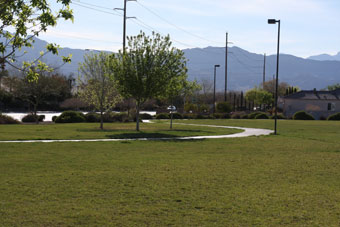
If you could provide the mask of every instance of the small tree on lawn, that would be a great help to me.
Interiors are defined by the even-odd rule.
[[[80,81],[80,86],[81,90],[79,92],[80,98],[100,112],[100,129],[103,129],[103,116],[104,112],[112,109],[121,99],[117,89],[116,83],[113,76],[114,72],[112,65],[116,59],[112,55],[102,52],[98,54],[91,54],[85,55],[83,63],[79,65],[79,70],[81,74]]]
[[[133,98],[136,102],[136,130],[139,131],[139,113],[141,105],[150,99],[162,97],[166,92],[170,82],[173,83],[174,81],[182,79],[187,70],[185,66],[186,61],[183,52],[171,46],[172,44],[169,36],[163,37],[159,34],[153,33],[151,37],[145,35],[142,31],[138,36],[128,37],[128,45],[127,49],[118,53],[117,58],[117,64],[114,68],[116,71],[115,77],[116,77],[119,85],[119,89],[122,95],[126,98]]]

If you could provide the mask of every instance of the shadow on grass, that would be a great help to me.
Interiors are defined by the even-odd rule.
[[[78,129],[75,131],[82,132],[120,132],[125,131],[139,133],[134,129],[105,129],[101,130],[100,128],[93,128],[91,129]],[[153,130],[149,130],[152,131],[169,132],[182,132],[199,133],[211,133],[211,131],[205,130],[201,130],[183,129],[171,129],[173,130],[167,129],[157,129]]]
[[[105,136],[111,139],[129,139],[146,138],[175,138],[180,136],[168,134],[162,133],[154,133],[138,132],[140,133],[136,132],[134,133],[126,133],[111,135],[107,135]]]

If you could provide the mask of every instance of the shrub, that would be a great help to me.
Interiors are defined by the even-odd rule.
[[[208,113],[209,111],[209,106],[205,104],[201,104],[199,107],[199,112],[204,113]]]
[[[266,114],[262,112],[254,112],[249,114],[248,115],[248,119],[256,119],[256,116],[260,114]]]
[[[282,114],[278,114],[277,117],[277,119],[286,119],[286,117]],[[274,119],[275,119],[275,115],[273,115],[269,118]]]
[[[109,122],[129,122],[129,118],[127,114],[128,113],[111,113],[110,115],[111,121]],[[134,115],[134,121],[136,121],[136,117]],[[131,120],[132,122],[132,119]]]
[[[100,122],[100,114],[96,113],[87,113],[85,116],[86,122],[92,122],[90,123],[96,122]]]
[[[293,119],[296,120],[315,120],[313,116],[309,114],[304,111],[300,111],[296,112],[293,116]]]
[[[338,120],[336,121],[340,120],[340,113],[335,113],[337,114],[334,114],[328,117],[327,120]]]
[[[9,116],[0,114],[0,124],[20,124],[20,122]]]
[[[216,109],[218,113],[230,113],[232,109],[231,105],[227,102],[221,102],[217,103]]]
[[[22,118],[22,122],[28,123],[32,123],[36,122],[37,118],[39,122],[43,122],[44,118],[45,120],[45,115],[37,115],[29,114],[27,115]]]
[[[44,118],[45,120],[45,115],[39,115],[38,117],[40,118],[38,120],[41,122],[43,122]]]
[[[244,114],[239,117],[242,119],[248,119],[248,114]]]
[[[327,117],[323,116],[320,116],[320,120],[327,120]]]
[[[230,119],[230,114],[226,113],[216,113],[212,115],[214,116],[213,117],[216,119]]]
[[[139,115],[140,119],[146,120],[150,120],[153,119],[152,115],[145,113]]]
[[[75,111],[64,111],[60,116],[56,118],[55,122],[58,123],[76,123],[85,122],[86,120],[85,115],[83,113]]]
[[[107,112],[103,114],[103,121],[107,123],[111,123],[114,122],[113,115],[115,114],[111,112]]]
[[[182,114],[178,113],[173,113],[173,117],[172,115],[173,119],[183,119],[183,118]]]
[[[232,119],[241,119],[241,114],[239,113],[233,113],[231,116]]]
[[[198,110],[198,106],[195,104],[190,103],[186,103],[184,106],[184,111],[189,113],[190,112],[197,112]]]
[[[195,119],[207,119],[207,116],[206,116],[202,114],[198,114],[192,117],[195,117]]]
[[[156,115],[156,119],[169,119],[170,118],[168,113],[161,113]]]
[[[197,114],[183,114],[183,119],[197,119]]]
[[[127,113],[119,113],[107,112],[103,114],[103,121],[107,123],[118,122],[129,122],[129,119]],[[132,121],[136,118],[134,114],[133,115],[130,121]]]
[[[53,116],[52,119],[53,122],[55,122],[57,117],[59,116]]]
[[[256,115],[255,119],[269,119],[269,117],[264,113],[260,113]]]

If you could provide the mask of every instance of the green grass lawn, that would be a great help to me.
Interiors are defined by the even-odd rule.
[[[171,131],[169,122],[159,121],[156,123],[142,123],[140,132],[135,131],[135,123],[104,123],[104,130],[100,130],[98,123],[61,124],[56,124],[38,125],[34,124],[16,125],[0,125],[0,140],[30,140],[69,139],[110,139],[133,138],[160,138],[165,137],[167,138],[189,136],[216,135],[224,135],[242,132],[242,130],[234,129],[213,128],[192,126],[174,125]]]
[[[272,136],[191,141],[151,141],[62,143],[0,144],[0,226],[168,226],[311,226],[340,226],[340,122],[316,121],[279,121],[278,136]],[[272,128],[273,120],[191,120],[182,122],[265,128]],[[212,130],[212,128],[202,128],[202,130]],[[0,126],[3,135],[3,126]]]

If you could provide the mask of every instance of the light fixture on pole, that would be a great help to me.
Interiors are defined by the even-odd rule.
[[[274,134],[277,135],[277,113],[278,95],[278,83],[279,65],[279,56],[280,50],[279,52],[280,44],[280,20],[272,19],[268,19],[268,24],[274,24],[278,23],[278,34],[277,51],[277,59],[276,74],[276,78],[275,95],[275,119]]]
[[[215,113],[215,108],[216,110],[215,106],[216,98],[216,68],[221,66],[219,65],[214,65],[214,89],[213,104],[213,113]]]

